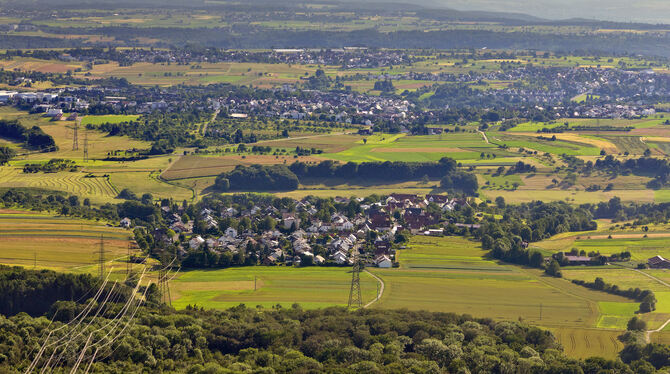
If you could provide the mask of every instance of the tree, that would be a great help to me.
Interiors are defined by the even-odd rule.
[[[496,206],[501,209],[503,209],[505,206],[506,205],[504,197],[500,196],[497,196],[495,200]]]
[[[627,330],[632,331],[645,331],[647,327],[647,325],[645,321],[641,319],[636,316],[634,316],[628,321],[627,326]]]
[[[560,268],[560,264],[554,259],[552,259],[552,260],[545,270],[545,273],[551,276],[560,278],[562,275]]]

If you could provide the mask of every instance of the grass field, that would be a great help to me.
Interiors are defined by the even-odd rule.
[[[182,273],[171,285],[171,292],[174,300],[173,305],[180,310],[190,304],[210,308],[227,308],[243,303],[250,307],[258,305],[269,307],[279,304],[286,307],[298,302],[303,308],[318,308],[336,305],[347,305],[351,281],[350,268],[323,268],[313,267],[303,268],[281,267],[246,267],[207,271],[190,271]],[[362,272],[361,283],[363,302],[366,303],[374,299],[377,291],[377,280]],[[256,282],[256,290],[253,289]]]
[[[632,269],[605,267],[587,267],[585,268],[569,268],[563,270],[564,277],[568,279],[578,279],[591,282],[597,277],[602,278],[605,282],[618,285],[620,289],[636,288],[653,290],[658,301],[654,312],[638,315],[647,322],[650,329],[655,329],[659,327],[670,318],[670,287],[644,274],[647,272],[639,272]],[[598,322],[598,327],[624,329],[628,320],[633,317],[638,309],[639,303],[628,304],[620,303],[613,304],[607,303],[601,303],[602,316]]]
[[[102,223],[80,219],[68,218],[30,212],[0,210],[0,263],[10,265],[16,265],[69,271],[95,271],[101,235],[104,237],[105,256],[111,264],[112,260],[126,255],[131,233],[126,230],[115,227],[109,227]]]
[[[580,357],[595,355],[614,357],[622,346],[609,338],[618,335],[620,331],[596,329],[603,312],[609,312],[633,304],[627,299],[586,289],[572,284],[566,280],[546,277],[538,270],[500,264],[484,258],[485,253],[477,243],[458,238],[413,237],[409,249],[399,251],[397,256],[401,265],[400,269],[372,269],[373,273],[381,277],[385,283],[385,291],[381,300],[373,307],[384,308],[404,308],[469,314],[478,317],[488,317],[504,320],[516,320],[520,318],[531,323],[550,328],[555,331],[561,342],[572,355]]]
[[[82,118],[81,124],[85,126],[86,125],[90,124],[94,125],[98,125],[106,123],[117,123],[133,121],[138,119],[140,115],[87,115]]]
[[[481,153],[494,154],[499,158],[508,157],[518,157],[518,154],[507,152],[499,149],[494,145],[486,143],[481,135],[477,133],[451,133],[442,135],[426,136],[378,135],[374,138],[369,138],[365,144],[361,139],[356,146],[336,153],[327,153],[322,156],[346,162],[396,161],[417,162],[436,161],[444,157],[449,157],[459,161],[469,160],[473,161],[480,160]]]

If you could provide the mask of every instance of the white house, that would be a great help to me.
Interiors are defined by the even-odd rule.
[[[124,228],[129,228],[131,226],[132,222],[127,216],[120,221],[120,226]]]
[[[196,249],[200,247],[206,241],[199,235],[195,235],[189,242],[189,247],[192,249]]]
[[[388,256],[384,255],[379,255],[375,260],[375,264],[380,268],[391,268],[393,264],[391,260]]]
[[[225,231],[225,234],[227,237],[234,238],[238,236],[238,234],[237,230],[232,227],[228,227]]]
[[[339,264],[343,264],[347,262],[348,261],[348,257],[344,252],[340,251],[339,251],[334,254],[333,253],[333,258],[336,263]]]
[[[285,213],[284,215],[283,213],[283,225],[285,229],[291,229],[295,224],[295,228],[300,226],[300,219],[294,215]]]

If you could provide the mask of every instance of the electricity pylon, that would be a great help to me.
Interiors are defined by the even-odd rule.
[[[360,271],[361,265],[359,260],[358,255],[354,255],[354,262],[352,270],[352,277],[351,286],[348,305],[349,308],[362,308],[362,301],[360,283]]]

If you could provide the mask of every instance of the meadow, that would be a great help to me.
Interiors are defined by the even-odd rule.
[[[197,305],[201,307],[221,309],[244,304],[250,307],[258,305],[268,308],[279,304],[286,308],[297,302],[304,308],[311,309],[337,305],[347,306],[351,281],[351,268],[333,268],[311,267],[304,268],[284,267],[258,267],[233,268],[218,270],[183,271],[169,286],[175,308],[182,309],[189,305]],[[363,302],[367,303],[375,298],[378,282],[371,276],[363,272],[360,277]]]
[[[502,264],[487,259],[479,244],[465,239],[452,237],[439,238],[414,236],[407,249],[398,251],[397,258],[401,265],[399,269],[370,269],[385,282],[385,291],[380,301],[372,306],[376,308],[407,308],[415,310],[445,311],[469,314],[478,317],[489,317],[502,320],[521,320],[552,329],[568,352],[574,356],[583,357],[596,354],[605,357],[614,357],[623,345],[609,338],[621,334],[618,326],[613,330],[596,328],[604,312],[609,312],[613,309],[629,310],[631,305],[637,305],[624,298],[594,291],[574,285],[566,280],[544,276],[540,271]]]

